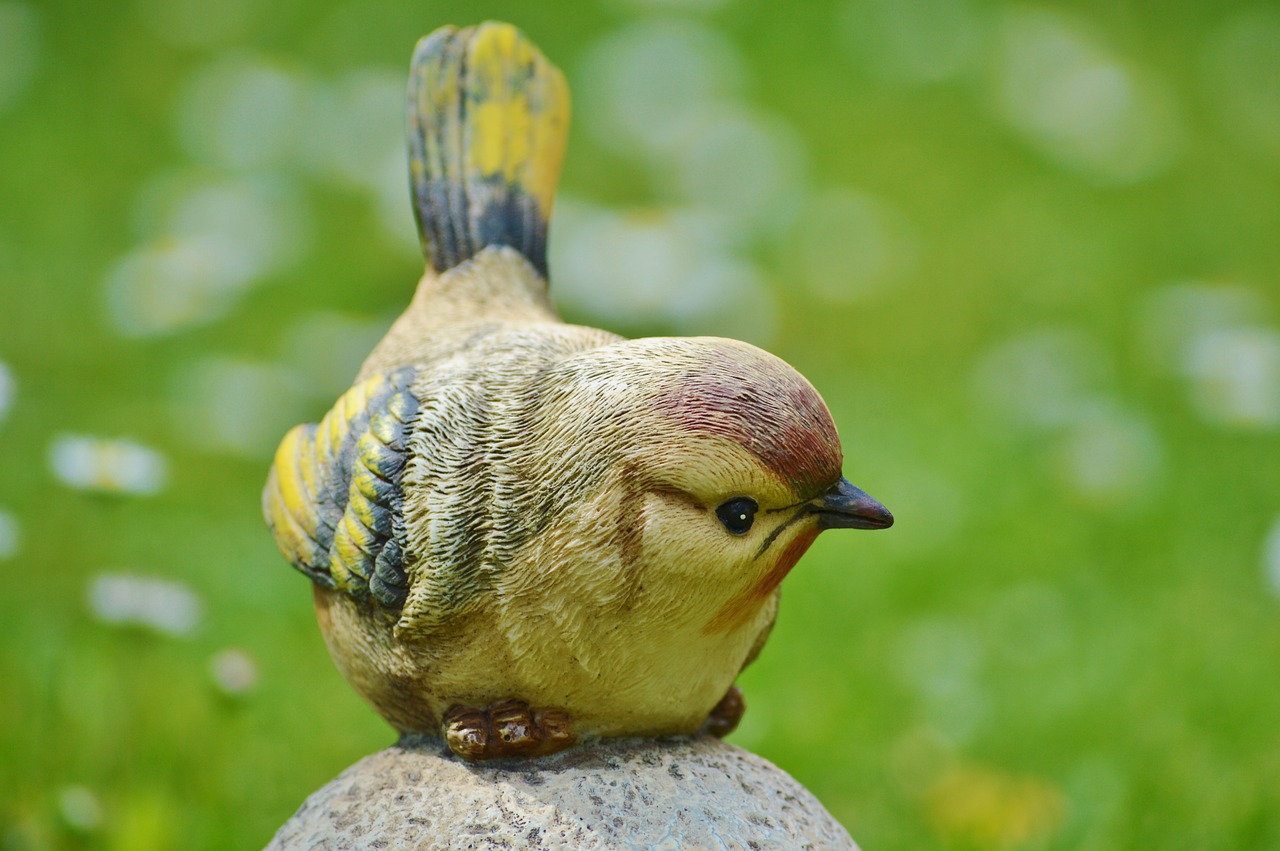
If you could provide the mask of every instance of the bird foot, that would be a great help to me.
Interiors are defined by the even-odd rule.
[[[445,713],[443,725],[445,741],[452,752],[466,760],[474,761],[514,757],[530,757],[551,754],[566,748],[576,740],[568,715],[560,710],[534,711],[523,701],[513,699],[500,702],[481,709],[456,705]]]
[[[711,711],[702,727],[702,731],[721,738],[733,732],[737,727],[746,709],[746,704],[741,690],[736,686],[731,686],[723,697]]]

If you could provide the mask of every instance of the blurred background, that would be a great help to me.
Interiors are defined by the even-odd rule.
[[[567,318],[633,335],[706,333],[742,337],[789,359],[828,399],[846,446],[846,474],[891,507],[899,521],[888,533],[825,535],[787,581],[778,630],[743,683],[751,707],[734,741],[775,761],[811,788],[867,849],[1280,848],[1280,8],[1268,1],[1019,4],[962,0],[602,0],[586,3],[206,0],[0,0],[0,652],[0,848],[259,848],[312,790],[394,737],[333,670],[315,627],[307,581],[279,557],[259,515],[259,492],[274,445],[289,425],[321,417],[409,296],[422,267],[406,190],[401,96],[414,40],[442,23],[513,20],[570,76],[576,117],[552,237],[552,288]]]

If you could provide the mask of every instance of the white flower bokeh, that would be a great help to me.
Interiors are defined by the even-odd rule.
[[[168,477],[168,463],[164,455],[154,449],[128,439],[113,439],[81,435],[62,435],[55,438],[49,447],[49,462],[52,470],[59,480],[73,489],[145,496],[157,494],[164,488]]]
[[[128,573],[100,573],[92,579],[88,588],[88,602],[91,613],[100,621],[109,625],[139,627],[175,637],[183,637],[191,634],[202,621],[204,610],[202,600],[185,584],[174,580]]]

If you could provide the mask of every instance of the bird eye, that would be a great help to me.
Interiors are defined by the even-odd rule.
[[[755,514],[758,508],[757,503],[749,497],[736,497],[725,502],[716,509],[717,517],[729,532],[735,535],[742,535],[749,531],[753,523]]]

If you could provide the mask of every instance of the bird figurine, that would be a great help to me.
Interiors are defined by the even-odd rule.
[[[406,100],[412,200],[427,265],[410,304],[365,361],[352,386],[320,421],[289,430],[277,450],[263,496],[265,517],[282,554],[312,581],[318,622],[337,668],[397,731],[442,737],[453,752],[469,760],[548,754],[585,738],[730,732],[745,707],[733,680],[760,652],[776,617],[780,583],[823,529],[885,529],[894,519],[884,507],[843,477],[841,445],[829,410],[811,384],[784,361],[744,342],[712,337],[624,339],[609,332],[563,323],[550,302],[545,241],[568,130],[569,98],[565,78],[520,31],[505,23],[442,28],[417,43]]]

